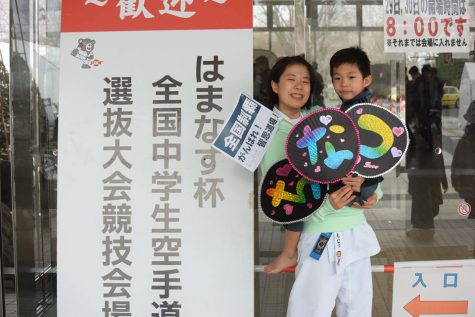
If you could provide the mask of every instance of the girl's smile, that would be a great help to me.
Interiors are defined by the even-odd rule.
[[[279,97],[278,109],[290,118],[298,118],[300,115],[300,110],[307,102],[310,95],[310,76],[308,70],[304,65],[298,64],[290,64],[285,70],[280,77],[278,82],[272,81],[271,85],[273,90]]]

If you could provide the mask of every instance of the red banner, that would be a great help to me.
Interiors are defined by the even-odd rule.
[[[62,13],[61,32],[89,32],[112,31],[157,30],[192,30],[215,29],[247,29],[252,28],[252,1],[243,0],[112,0],[68,0],[62,2]]]

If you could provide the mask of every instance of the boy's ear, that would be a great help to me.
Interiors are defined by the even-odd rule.
[[[372,77],[373,76],[369,75],[363,79],[363,83],[365,88],[371,85],[372,81]]]

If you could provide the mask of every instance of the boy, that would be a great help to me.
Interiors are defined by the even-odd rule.
[[[351,47],[346,49],[341,50],[334,54],[330,61],[330,72],[334,88],[336,92],[342,100],[341,110],[345,111],[357,103],[371,103],[372,95],[368,88],[372,81],[370,70],[370,62],[365,52],[356,47]],[[345,196],[344,205],[352,206],[358,208],[370,208],[376,201],[376,197],[372,195],[382,178],[366,179],[357,175],[357,177],[344,177],[341,182],[330,184],[329,189],[330,194],[336,193],[341,188],[349,188],[348,196]],[[271,274],[278,273],[290,266],[297,265],[297,246],[303,226],[302,221],[285,226],[284,248],[280,255],[272,262],[264,268],[265,272]]]
[[[298,245],[299,259],[296,269],[295,281],[289,299],[287,317],[300,317],[304,316],[321,317],[329,317],[336,305],[336,316],[341,317],[350,316],[371,317],[372,301],[372,278],[370,257],[381,250],[373,229],[366,221],[363,210],[373,207],[382,196],[382,192],[378,183],[375,190],[367,199],[363,199],[363,204],[355,203],[348,205],[354,198],[354,192],[359,190],[358,185],[347,184],[343,181],[339,188],[327,196],[327,200],[305,223]],[[345,110],[355,103],[368,102],[372,96],[367,87],[371,84],[370,63],[366,53],[356,46],[337,51],[330,60],[331,77],[335,90],[343,102],[341,109]],[[357,179],[363,184],[363,177],[350,177],[350,179]]]

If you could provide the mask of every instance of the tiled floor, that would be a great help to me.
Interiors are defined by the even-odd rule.
[[[368,214],[368,221],[374,228],[382,248],[381,252],[372,259],[372,265],[392,264],[397,261],[434,260],[447,259],[460,259],[473,258],[474,246],[475,219],[470,221],[459,219],[436,220],[436,232],[433,240],[429,241],[412,240],[406,236],[407,225],[405,220],[396,220],[382,221],[377,219],[379,213],[389,213],[389,210],[379,209]],[[255,317],[276,317],[285,316],[287,301],[293,281],[293,273],[283,273],[276,275],[266,275],[261,272],[258,276],[259,282],[259,304],[260,314]],[[392,300],[392,273],[378,273],[373,273],[374,294],[373,307],[373,316],[378,317],[390,316]],[[283,239],[280,227],[264,222],[260,233],[261,241],[261,250],[268,250],[261,253],[260,264],[269,263],[278,253],[282,246]]]
[[[12,289],[9,289],[5,290],[5,317],[17,317],[17,304],[15,294],[13,290]],[[47,310],[42,312],[41,316],[44,317],[57,317],[56,309],[56,305],[51,305],[50,307],[49,305]]]
[[[17,307],[16,302],[15,293],[12,292],[7,290],[6,292],[5,290],[5,313],[6,311],[5,317],[17,317]]]

